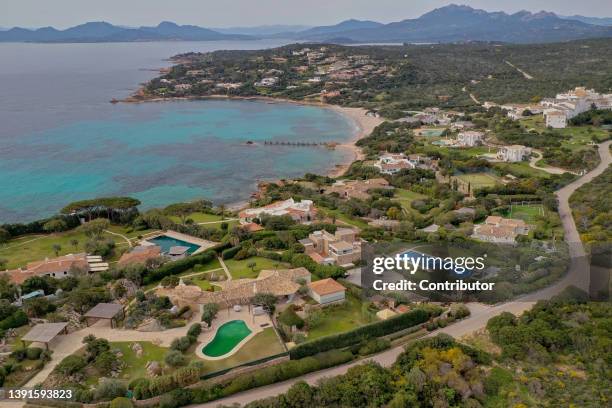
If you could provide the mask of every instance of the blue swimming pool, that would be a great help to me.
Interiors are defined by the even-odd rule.
[[[163,235],[147,240],[152,243],[161,247],[161,253],[167,253],[171,247],[176,246],[181,246],[188,247],[188,254],[192,254],[200,248],[200,246],[195,244],[191,243],[164,235]]]

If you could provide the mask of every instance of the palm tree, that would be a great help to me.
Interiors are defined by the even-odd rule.
[[[78,247],[79,241],[76,239],[72,239],[71,238],[70,243],[74,248],[76,250]]]
[[[219,205],[219,208],[222,222],[224,219],[225,206],[226,205],[223,204]]]
[[[61,245],[57,244],[54,244],[52,247],[52,248],[54,252],[56,257],[58,256],[62,248]]]
[[[249,262],[246,266],[250,268],[253,273],[256,266],[256,262]]]

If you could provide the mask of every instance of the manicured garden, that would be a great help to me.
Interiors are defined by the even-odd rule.
[[[224,261],[234,279],[249,278],[256,278],[261,270],[266,269],[275,269],[288,268],[287,264],[266,258],[256,256],[241,260],[231,259]]]
[[[404,189],[394,189],[395,195],[394,200],[399,202],[403,208],[410,211],[412,201],[420,199],[424,199],[428,197],[419,193]]]
[[[313,328],[309,329],[307,339],[310,340],[351,330],[355,328],[372,322],[377,320],[373,312],[368,309],[364,305],[359,299],[347,294],[346,301],[340,304],[328,306],[322,309],[322,315],[320,320]]]
[[[140,358],[132,348],[132,347],[135,342],[111,342],[110,344],[112,349],[118,349],[122,354],[121,359],[125,365],[121,372],[121,378],[130,380],[136,378],[147,376],[146,365],[149,361],[154,361],[163,362],[168,349],[163,347],[158,346],[150,342],[144,341],[137,341],[142,347],[142,354]]]
[[[14,269],[20,267],[25,267],[27,263],[42,260],[72,253],[76,253],[85,252],[85,244],[89,239],[85,234],[77,230],[67,231],[67,232],[44,235],[34,235],[15,238],[0,246],[0,258],[7,260],[6,269]],[[103,237],[109,239],[113,240],[118,247],[127,246],[127,242],[119,237],[104,232]]]

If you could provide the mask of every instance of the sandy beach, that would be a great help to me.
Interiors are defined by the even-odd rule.
[[[349,140],[336,145],[335,149],[347,150],[349,159],[345,162],[341,163],[335,163],[332,168],[323,170],[318,174],[324,174],[333,178],[339,177],[343,175],[354,161],[363,159],[363,154],[360,147],[356,146],[357,141],[369,135],[375,127],[382,123],[385,120],[379,117],[365,115],[368,111],[363,108],[345,107],[313,101],[299,101],[282,98],[276,98],[260,96],[235,96],[213,95],[198,97],[149,98],[140,98],[133,95],[118,102],[129,103],[160,102],[169,102],[179,100],[231,99],[240,100],[257,100],[272,104],[277,103],[289,103],[299,105],[315,106],[332,110],[342,115],[348,119],[353,123],[354,130]],[[229,211],[238,211],[249,206],[249,200],[241,200],[241,201],[228,204],[225,208]]]
[[[335,147],[338,149],[344,149],[352,152],[352,159],[347,163],[336,164],[334,168],[326,174],[331,177],[340,177],[349,168],[352,162],[363,159],[363,154],[360,148],[356,144],[357,141],[369,135],[373,129],[384,121],[382,118],[366,115],[367,110],[362,108],[356,108],[342,107],[334,105],[321,105],[331,109],[349,118],[355,125],[355,131],[350,140]]]

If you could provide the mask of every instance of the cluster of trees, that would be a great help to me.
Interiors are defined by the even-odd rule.
[[[612,124],[612,110],[608,109],[591,109],[587,111],[575,116],[569,120],[569,123],[574,126],[592,125],[595,126],[608,125]]]
[[[67,215],[76,215],[85,218],[89,221],[95,218],[102,217],[106,218],[110,221],[125,224],[129,223],[134,217],[138,215],[138,211],[137,206],[141,204],[139,200],[129,197],[104,197],[78,201],[68,204],[59,213]]]
[[[612,168],[608,168],[599,176],[587,184],[579,188],[570,198],[570,204],[577,227],[581,234],[581,238],[584,242],[593,244],[598,243],[609,245],[612,239],[612,205],[609,197],[612,195]]]

